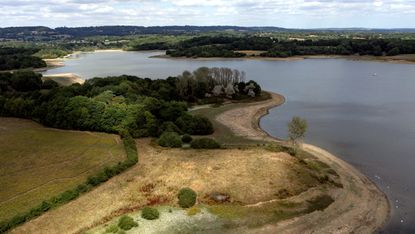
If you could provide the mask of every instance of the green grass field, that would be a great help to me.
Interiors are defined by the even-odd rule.
[[[85,181],[88,176],[93,175],[104,168],[125,160],[125,152],[119,136],[110,134],[60,130],[56,129],[46,128],[32,121],[13,118],[0,118],[0,221],[8,219],[15,215],[29,210],[43,201],[74,187]]]

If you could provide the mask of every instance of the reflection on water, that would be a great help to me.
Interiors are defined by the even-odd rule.
[[[153,78],[164,78],[181,73],[184,70],[193,70],[201,66],[215,67],[228,67],[244,70],[249,78],[258,81],[264,89],[280,93],[287,97],[287,102],[282,106],[271,110],[270,114],[261,120],[261,126],[272,135],[284,137],[287,131],[286,124],[294,115],[304,117],[310,122],[306,141],[327,149],[358,168],[370,178],[387,194],[392,206],[392,217],[384,232],[389,233],[415,233],[415,202],[410,199],[415,198],[415,155],[414,151],[415,137],[415,65],[342,60],[338,59],[313,59],[298,61],[269,61],[234,59],[225,59],[212,61],[148,58],[161,52],[101,52],[99,53],[80,54],[79,59],[66,61],[66,66],[48,71],[47,74],[72,72],[86,78],[102,76],[127,74]]]

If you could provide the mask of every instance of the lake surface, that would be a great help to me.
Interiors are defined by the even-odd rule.
[[[353,165],[365,174],[387,194],[392,207],[392,216],[383,233],[415,233],[415,170],[415,65],[386,63],[365,61],[352,61],[340,59],[310,59],[298,61],[270,61],[237,59],[209,60],[192,60],[148,58],[162,52],[100,52],[77,55],[77,59],[66,60],[66,66],[47,71],[46,74],[51,74],[72,72],[86,79],[93,77],[126,74],[152,78],[163,78],[180,74],[184,70],[193,70],[201,66],[214,67],[227,67],[239,69],[246,72],[248,79],[256,80],[265,90],[274,91],[284,95],[288,101],[282,106],[274,109],[260,121],[261,126],[272,135],[279,137],[286,137],[286,125],[293,116],[305,117],[310,125],[305,141],[323,147]]]

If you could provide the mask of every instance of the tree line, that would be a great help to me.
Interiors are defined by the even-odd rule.
[[[162,43],[148,45],[144,44],[139,47],[141,49],[151,48],[152,49],[168,49],[165,54],[175,57],[242,57],[247,55],[239,51],[248,50],[266,51],[259,56],[270,57],[288,57],[298,55],[367,55],[382,56],[386,55],[391,56],[401,54],[410,54],[415,53],[415,40],[406,40],[395,38],[389,38],[383,39],[379,38],[357,39],[340,38],[336,39],[300,40],[283,40],[270,37],[252,36],[241,36],[237,37],[225,36],[202,36],[183,41],[173,45]]]
[[[46,67],[46,63],[41,59],[32,55],[39,51],[38,49],[28,48],[10,48],[6,47],[4,48],[0,48],[0,71],[8,70],[12,70],[28,68],[37,68]]]

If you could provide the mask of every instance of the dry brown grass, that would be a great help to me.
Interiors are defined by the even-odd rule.
[[[51,233],[73,233],[104,222],[118,215],[135,210],[146,205],[157,205],[164,204],[177,205],[177,192],[184,187],[190,187],[198,193],[198,201],[203,203],[211,192],[218,192],[230,194],[232,202],[239,204],[251,204],[276,198],[275,193],[284,188],[295,194],[299,193],[318,183],[310,174],[301,172],[300,165],[296,159],[284,153],[277,153],[258,148],[240,150],[236,149],[218,150],[195,150],[167,149],[151,145],[150,139],[139,139],[138,143],[139,159],[140,163],[121,175],[115,177],[92,191],[69,203],[47,213],[15,229],[11,233],[41,233],[47,231]]]

